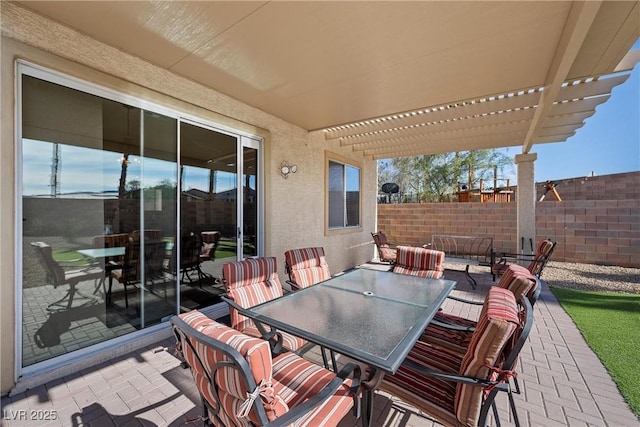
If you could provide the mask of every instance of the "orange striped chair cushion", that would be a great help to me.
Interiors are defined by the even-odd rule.
[[[331,277],[328,265],[325,258],[325,253],[323,247],[312,247],[310,248],[296,249],[285,251],[285,260],[288,267],[290,279],[301,288],[307,287],[328,279]]]
[[[222,409],[221,418],[230,425],[249,425],[246,419],[238,416],[239,407],[247,399],[247,393],[254,390],[247,390],[246,383],[238,370],[228,366],[217,367],[216,364],[230,360],[225,354],[192,339],[195,354],[189,345],[182,343],[179,348],[190,367],[197,387],[213,409],[217,408],[215,393],[220,397]],[[276,394],[273,385],[273,367],[269,342],[256,338],[250,337],[217,322],[195,310],[179,316],[193,328],[214,339],[235,348],[247,361],[256,384],[262,384],[260,396],[265,407],[267,417],[271,420],[287,412],[289,408],[282,398]],[[214,382],[220,388],[216,391],[204,372],[214,375]],[[257,423],[258,419],[254,408],[249,414],[249,419]],[[196,357],[196,353],[204,364],[204,369]]]
[[[488,367],[497,365],[504,348],[519,325],[519,315],[517,303],[512,292],[502,288],[492,287],[489,292],[487,305],[483,310],[462,361],[459,374],[479,378],[489,378],[492,373]],[[456,416],[460,422],[474,426],[479,417],[482,400],[483,390],[479,387],[461,384],[457,384],[455,407]]]
[[[420,338],[420,340],[431,344],[446,348],[460,354],[464,354],[468,348],[473,332],[457,330],[444,327],[434,324],[429,324]],[[475,328],[478,322],[440,311],[434,318],[442,322],[462,327]]]
[[[223,266],[223,277],[228,296],[241,306],[247,308],[282,296],[282,290],[277,271],[277,264],[275,256],[267,258],[250,258],[242,261],[226,263]],[[236,309],[230,308],[231,326],[241,332],[248,327],[253,326],[253,321],[239,313]]]
[[[455,413],[455,405],[456,383],[429,376],[421,375],[401,365],[397,372],[393,375],[385,375],[381,389],[424,411],[435,418],[441,423],[447,425],[459,425]],[[453,373],[459,372],[462,360],[462,355],[418,340],[406,358],[428,368]]]
[[[292,353],[284,353],[273,359],[273,384],[276,394],[281,397],[290,408],[294,408],[304,403],[311,397],[316,394],[331,381],[336,377],[334,373],[318,365],[304,359]],[[351,380],[347,379],[334,395],[308,413],[290,425],[297,426],[313,427],[318,426],[336,426],[349,411],[353,405],[353,397],[350,393]]]
[[[277,262],[275,256],[265,258],[250,258],[242,261],[226,263],[223,266],[223,277],[228,296],[241,306],[247,308],[275,299],[283,295],[281,284],[277,272]],[[231,326],[235,329],[248,335],[256,337],[262,336],[252,320],[230,307]],[[281,331],[283,338],[283,345],[290,350],[296,351],[306,344],[305,340]]]
[[[418,247],[402,246],[398,246],[396,262],[392,271],[398,273],[438,279],[442,277],[444,272],[443,264],[445,256],[445,252]]]
[[[509,264],[497,286],[509,290],[514,294],[516,301],[520,300],[522,296],[527,296],[530,300],[538,285],[538,282],[529,270],[517,264]]]
[[[552,241],[548,239],[543,239],[538,245],[535,254],[535,260],[530,263],[528,267],[529,271],[536,276],[540,275],[541,272],[544,266],[542,260],[544,260],[550,256],[550,252],[553,248],[554,245]]]

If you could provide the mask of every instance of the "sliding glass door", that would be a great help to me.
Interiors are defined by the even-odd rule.
[[[21,166],[21,233],[20,330],[22,367],[26,367],[161,323],[178,313],[217,304],[224,289],[220,281],[223,262],[258,255],[261,229],[259,213],[259,143],[251,138],[182,118],[178,112],[137,106],[135,100],[98,90],[75,80],[26,66],[20,68],[20,138],[18,149]]]
[[[239,137],[206,127],[199,124],[182,121],[180,127],[181,199],[180,197],[181,261],[182,271],[180,275],[181,284],[180,305],[183,310],[205,306],[216,302],[224,291],[221,280],[223,263],[236,260],[238,256],[238,248],[236,240],[236,231],[240,222],[237,210],[238,145]]]

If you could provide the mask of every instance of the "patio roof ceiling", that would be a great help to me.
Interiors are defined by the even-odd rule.
[[[76,29],[96,39],[309,130],[325,129],[327,139],[336,138],[373,159],[520,145],[525,153],[536,143],[565,141],[629,75],[608,75],[632,69],[638,59],[637,53],[626,55],[640,35],[640,4],[626,1],[555,2],[432,2],[428,1],[384,2],[375,1],[331,2],[319,1],[271,2],[86,2],[28,1],[21,5]]]

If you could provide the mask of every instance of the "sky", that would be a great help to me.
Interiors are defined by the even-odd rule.
[[[76,146],[60,144],[60,173],[59,194],[79,192],[117,192],[121,173],[122,161],[122,154]],[[27,139],[23,141],[23,160],[24,164],[23,195],[49,195],[51,191],[50,183],[53,143]],[[127,182],[142,179],[144,167],[144,177],[143,187],[149,187],[160,184],[164,179],[175,183],[177,179],[176,163],[145,157],[130,155],[127,171]],[[209,169],[185,166],[183,173],[183,191],[194,188],[207,192],[209,187]],[[236,174],[219,171],[214,192],[223,192],[236,187]]]
[[[640,64],[637,63],[628,80],[613,89],[610,99],[596,108],[595,114],[585,120],[585,124],[576,131],[575,135],[560,143],[538,144],[533,146],[530,152],[538,155],[534,168],[536,182],[541,182],[595,175],[605,175],[618,173],[640,171]],[[520,146],[501,150],[511,158],[522,152]],[[517,183],[515,166],[511,174],[505,174],[504,178],[511,178],[512,183]],[[634,45],[632,50],[640,49],[640,39]]]

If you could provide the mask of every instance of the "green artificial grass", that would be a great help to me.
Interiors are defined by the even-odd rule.
[[[622,394],[636,415],[640,417],[640,295],[630,294],[579,291],[552,287],[551,290],[577,326],[588,344],[600,359],[613,378]]]

